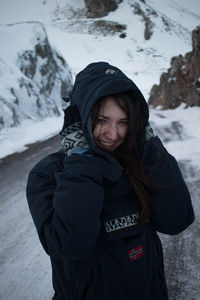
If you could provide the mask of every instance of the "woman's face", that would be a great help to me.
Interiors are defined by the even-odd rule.
[[[114,98],[110,96],[103,102],[100,108],[97,118],[96,124],[93,130],[93,137],[95,142],[97,146],[103,150],[112,152],[123,143],[126,137],[128,126],[128,118],[124,110],[115,102]]]

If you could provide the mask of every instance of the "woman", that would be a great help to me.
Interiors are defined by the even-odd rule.
[[[187,228],[194,220],[194,214],[189,193],[176,161],[163,146],[158,137],[154,137],[148,122],[148,107],[142,94],[133,82],[117,68],[104,62],[100,62],[89,65],[77,75],[71,97],[71,104],[65,111],[65,121],[61,132],[62,150],[52,154],[45,158],[36,165],[30,173],[27,186],[27,197],[31,213],[41,242],[51,260],[53,275],[53,283],[55,294],[53,299],[88,300],[136,300],[157,300],[168,299],[164,273],[162,247],[156,231],[172,235],[180,232]]]

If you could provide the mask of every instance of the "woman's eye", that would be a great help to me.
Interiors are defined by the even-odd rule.
[[[106,122],[106,120],[102,119],[97,119],[97,123],[102,124]]]
[[[124,125],[128,125],[128,120],[124,120],[126,121],[121,121],[120,124]]]

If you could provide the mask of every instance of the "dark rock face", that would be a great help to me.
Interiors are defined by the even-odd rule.
[[[192,52],[187,53],[184,57],[181,55],[172,58],[171,62],[171,66],[168,70],[168,72],[163,73],[161,76],[159,85],[154,85],[151,90],[149,99],[148,103],[155,107],[161,105],[165,109],[170,109],[178,107],[181,103],[185,103],[187,107],[188,106],[200,106],[200,25],[192,32],[192,44],[193,48]]]
[[[108,13],[117,9],[119,3],[123,1],[124,0],[104,0],[100,1],[96,0],[85,0],[85,5],[87,9],[88,13],[88,17],[93,18],[98,18],[106,16]]]

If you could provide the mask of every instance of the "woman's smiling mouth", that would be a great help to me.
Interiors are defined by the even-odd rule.
[[[109,142],[100,140],[96,141],[101,144],[106,146],[110,146],[114,145],[114,142]]]

